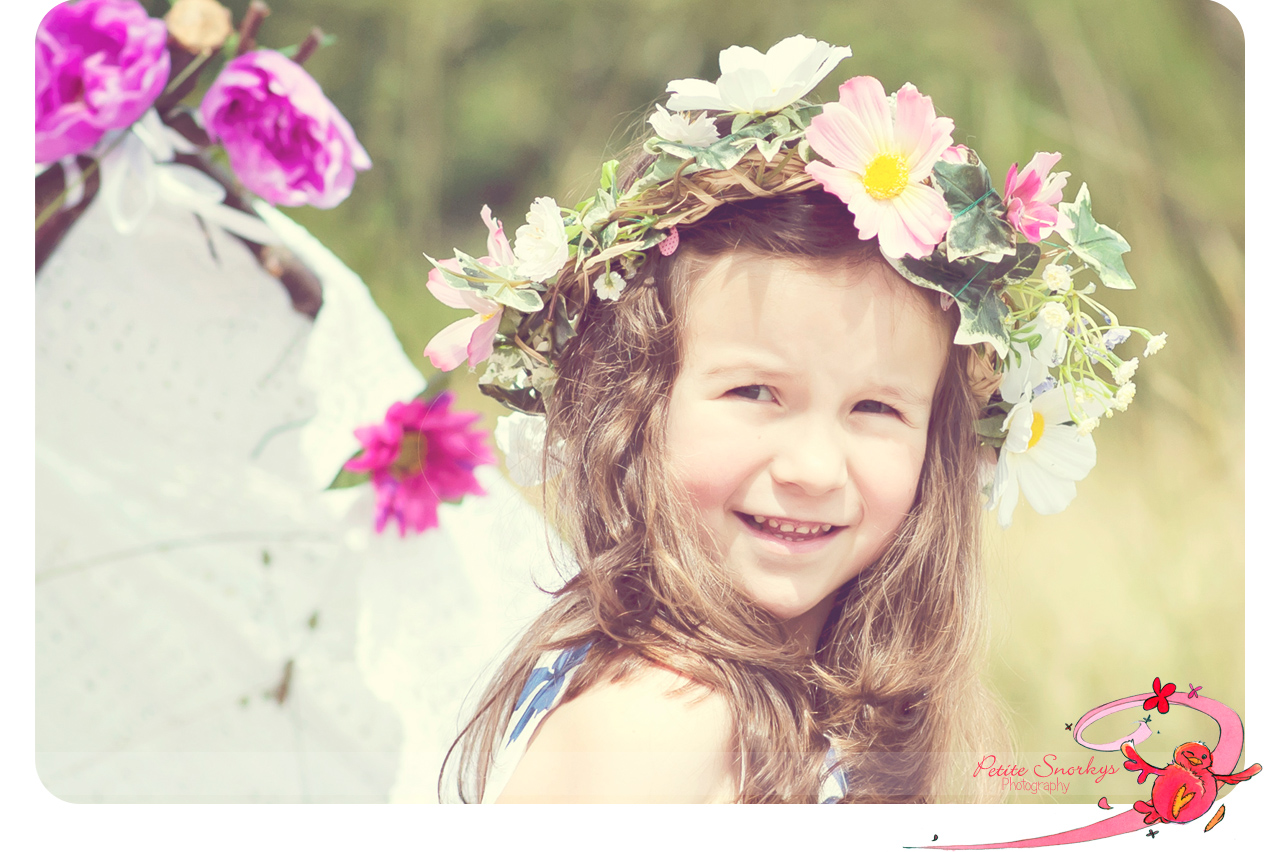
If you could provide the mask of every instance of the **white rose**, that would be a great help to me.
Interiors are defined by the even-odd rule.
[[[532,204],[526,218],[527,223],[517,229],[514,251],[518,264],[518,273],[535,282],[543,282],[557,274],[569,259],[568,240],[558,204],[552,197],[538,197]]]

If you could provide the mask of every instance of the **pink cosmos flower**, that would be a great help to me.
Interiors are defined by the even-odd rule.
[[[432,269],[429,275],[426,287],[440,301],[448,307],[473,310],[474,316],[454,322],[433,337],[425,349],[424,354],[438,370],[447,371],[457,368],[465,359],[472,368],[492,355],[494,337],[502,319],[502,305],[472,292],[459,290],[447,285],[438,269]],[[481,217],[489,231],[487,246],[490,255],[477,259],[485,266],[491,268],[514,265],[517,261],[500,221],[492,218],[490,209],[486,204],[481,210]],[[455,258],[438,261],[448,269],[460,274],[463,268]]]
[[[371,168],[371,160],[346,120],[324,94],[317,82],[299,65],[276,51],[258,50],[241,55],[225,65],[201,102],[200,113],[208,132],[225,146],[232,170],[248,189],[271,203],[291,206],[308,205],[328,210],[350,195],[356,172]]]
[[[927,256],[944,237],[952,218],[941,192],[925,183],[935,163],[952,143],[953,120],[936,116],[930,97],[922,96],[909,82],[898,91],[894,108],[877,78],[863,76],[850,79],[839,87],[839,102],[826,104],[822,114],[815,116],[805,135],[813,149],[829,162],[812,161],[805,170],[825,188],[847,204],[862,239],[878,237],[883,254],[891,258]]]
[[[474,475],[474,468],[483,464],[495,464],[495,458],[485,442],[483,431],[466,428],[481,417],[476,412],[449,411],[454,395],[446,391],[428,402],[416,399],[408,403],[396,402],[390,406],[383,423],[356,428],[355,435],[364,448],[362,454],[346,463],[345,470],[370,473],[377,494],[375,529],[381,534],[390,518],[395,520],[402,538],[410,528],[418,533],[438,525],[437,508],[441,502],[458,500],[467,494],[485,494]]]
[[[1026,168],[1018,173],[1018,164],[1014,163],[1007,172],[1004,202],[1008,210],[1007,221],[1031,242],[1038,242],[1057,226],[1058,220],[1056,205],[1062,201],[1062,192],[1070,173],[1062,172],[1050,174],[1049,170],[1061,159],[1061,153],[1036,152]]]
[[[166,47],[167,32],[163,21],[151,18],[136,0],[83,0],[77,3],[61,3],[48,11],[37,28],[35,50],[35,162],[48,163],[90,149],[108,130],[130,126],[148,110],[167,84],[171,62]]]

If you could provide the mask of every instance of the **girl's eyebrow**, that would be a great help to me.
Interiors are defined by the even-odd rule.
[[[932,396],[921,392],[914,388],[896,384],[877,384],[871,390],[872,396],[883,396],[895,399],[904,403],[923,406],[932,406]]]
[[[778,380],[791,378],[792,372],[758,363],[744,361],[738,362],[725,363],[710,367],[703,371],[704,376],[710,378],[716,378],[726,375],[741,375],[746,374],[768,380]]]

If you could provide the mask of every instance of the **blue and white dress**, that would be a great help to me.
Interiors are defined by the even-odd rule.
[[[542,655],[518,698],[516,709],[512,715],[487,780],[483,803],[495,802],[507,784],[540,724],[557,705],[577,667],[585,660],[589,644],[573,648],[548,652]],[[825,776],[818,801],[825,804],[838,802],[845,795],[847,784],[843,771],[837,768]],[[835,751],[830,749],[825,760],[825,766],[829,771],[836,763]]]

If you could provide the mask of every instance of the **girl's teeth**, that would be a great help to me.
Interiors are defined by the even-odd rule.
[[[758,515],[751,515],[757,525],[772,532],[787,540],[798,540],[783,534],[793,533],[797,536],[805,536],[829,533],[832,528],[832,524],[803,524],[785,521]]]

